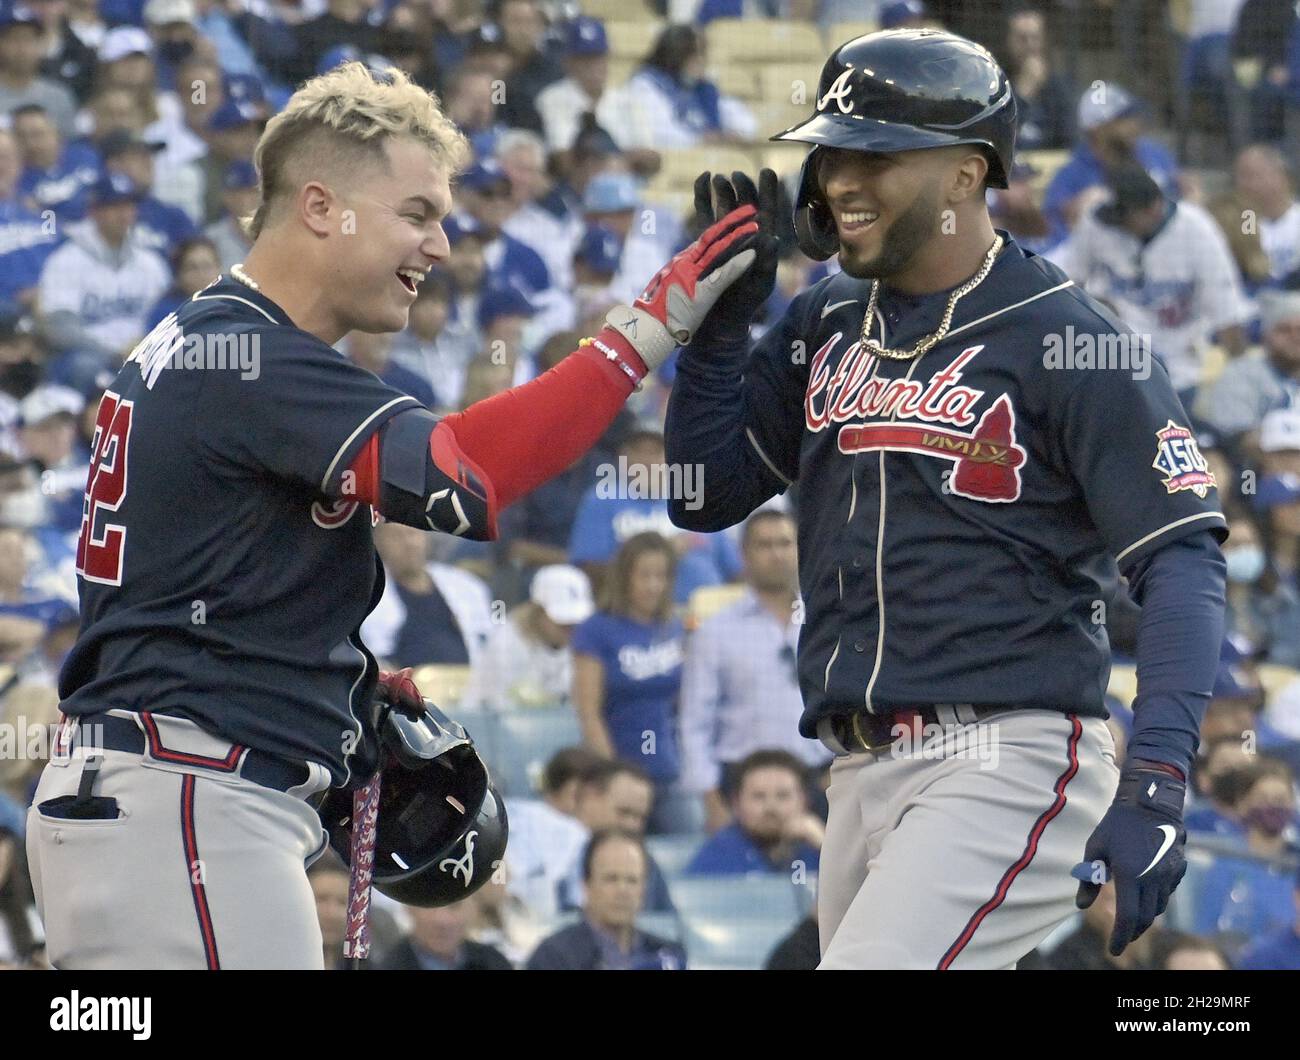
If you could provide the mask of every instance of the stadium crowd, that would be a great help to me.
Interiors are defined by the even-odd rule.
[[[25,811],[58,710],[58,666],[77,633],[76,543],[98,399],[136,343],[181,303],[239,261],[249,244],[240,223],[259,201],[252,152],[262,128],[299,82],[345,61],[400,68],[437,94],[474,146],[474,162],[456,181],[450,259],[423,284],[402,334],[348,336],[339,351],[436,411],[454,411],[548,370],[693,237],[688,187],[699,170],[775,166],[791,192],[801,156],[765,139],[809,111],[821,63],[832,47],[871,28],[942,24],[988,45],[1008,70],[1021,105],[1020,154],[1007,190],[989,193],[996,223],[1105,302],[1145,343],[1124,351],[1070,350],[1104,370],[1148,371],[1154,354],[1178,386],[1228,517],[1229,623],[1187,810],[1192,870],[1162,923],[1116,959],[1105,952],[1114,896],[1069,922],[1022,963],[1033,968],[1300,968],[1296,776],[1300,766],[1300,211],[1294,167],[1300,142],[1300,19],[1291,0],[924,0],[0,0],[0,966],[42,966],[41,935],[22,852]],[[465,903],[429,911],[375,901],[376,968],[814,967],[814,892],[829,752],[796,732],[801,705],[794,664],[800,621],[794,525],[798,486],[728,533],[683,533],[668,521],[665,491],[705,488],[664,461],[662,422],[673,375],[670,360],[588,455],[502,515],[499,541],[479,545],[383,523],[375,530],[388,588],[361,633],[388,666],[406,667],[502,761],[512,837],[499,878]],[[1134,607],[1121,592],[1105,611],[1114,656],[1111,727],[1122,750],[1133,695]],[[340,966],[348,869],[329,855],[311,868],[329,967]],[[803,258],[790,233],[759,331],[802,289],[837,267]]]

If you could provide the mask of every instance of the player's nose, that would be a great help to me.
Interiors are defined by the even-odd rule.
[[[435,225],[421,244],[420,252],[433,264],[446,261],[450,253],[450,243],[441,223]]]

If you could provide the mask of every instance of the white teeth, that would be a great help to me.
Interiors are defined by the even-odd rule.
[[[397,270],[398,274],[411,280],[413,284],[418,286],[426,277],[426,273],[422,270],[404,268]]]
[[[878,218],[878,214],[865,211],[860,212],[844,212],[840,214],[841,223],[846,224],[853,224],[873,221]]]

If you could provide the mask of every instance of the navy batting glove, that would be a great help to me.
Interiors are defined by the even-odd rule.
[[[759,231],[750,244],[756,251],[754,263],[736,282],[730,285],[713,307],[701,329],[724,334],[747,334],[750,322],[774,289],[778,262],[777,215],[780,208],[779,179],[771,169],[760,171],[757,187],[745,173],[735,170],[730,178],[705,172],[697,177],[694,187],[694,202],[697,227],[707,227],[737,208],[749,205],[754,207]]]
[[[1118,957],[1129,943],[1140,937],[1166,908],[1169,900],[1187,870],[1184,849],[1186,837],[1182,816],[1186,785],[1160,764],[1135,762],[1123,770],[1113,803],[1087,842],[1084,854],[1085,862],[1078,869],[1106,867],[1115,885],[1116,911],[1114,927],[1109,943],[1109,953]],[[1106,879],[1103,872],[1095,871],[1080,884],[1075,903],[1080,910],[1091,906]]]

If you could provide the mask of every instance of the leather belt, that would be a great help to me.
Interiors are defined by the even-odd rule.
[[[168,749],[163,746],[153,716],[146,712],[140,712],[141,726],[133,720],[106,713],[97,713],[65,718],[56,747],[66,754],[76,746],[114,750],[143,755],[148,748],[151,757],[157,761],[235,776],[284,793],[310,781],[311,772],[305,763],[293,763],[257,750],[232,743],[224,759]]]
[[[981,705],[967,704],[932,704],[928,705],[888,707],[877,713],[861,710],[836,713],[822,718],[817,725],[817,736],[834,754],[878,753],[890,747],[899,737],[897,727],[901,725],[914,730],[918,726],[937,726],[948,728],[973,724],[991,715],[1005,712],[1010,708],[1004,704]]]

